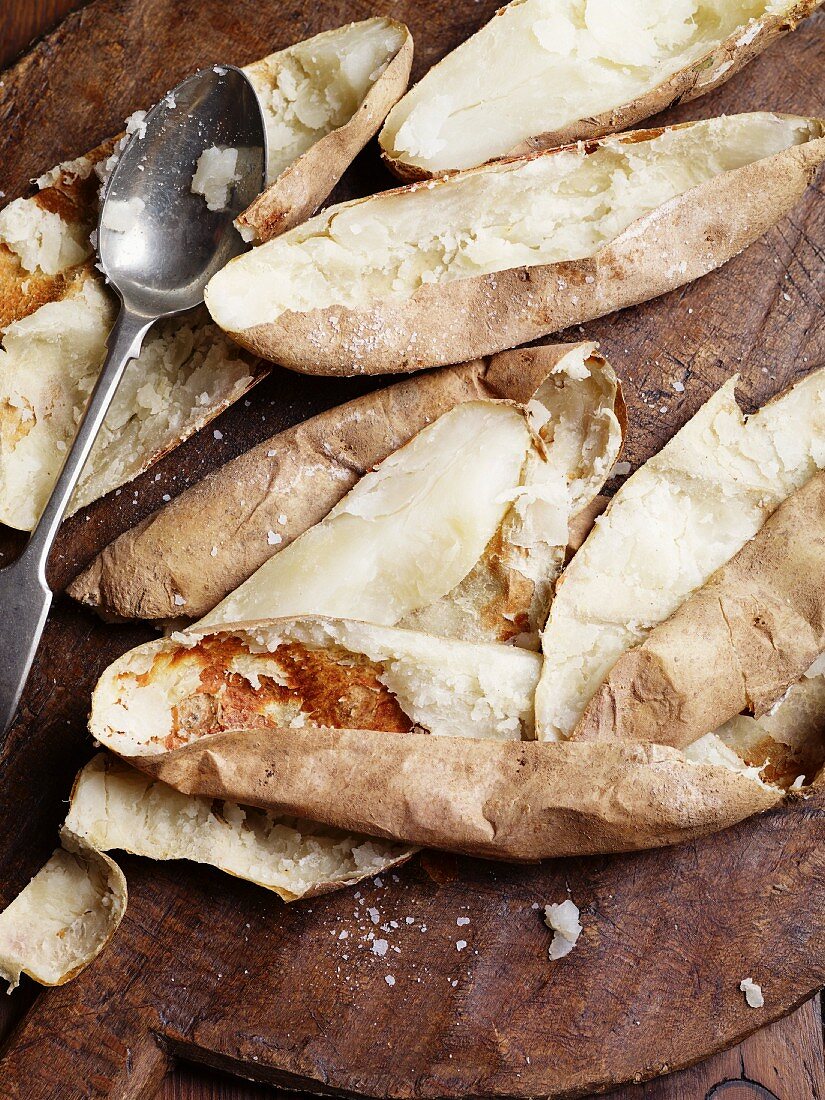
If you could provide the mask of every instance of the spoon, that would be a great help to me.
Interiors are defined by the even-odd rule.
[[[128,362],[138,356],[145,336],[155,322],[202,304],[206,282],[234,256],[248,247],[233,226],[233,220],[265,187],[266,135],[262,110],[251,83],[241,70],[229,65],[205,69],[186,79],[152,109],[124,148],[104,189],[98,234],[100,268],[120,300],[120,310],[107,341],[107,357],[53,491],[21,555],[0,573],[0,737],[4,736],[12,722],[40,640],[53,597],[46,578],[46,563],[61,521]],[[191,193],[192,181],[201,153],[212,147],[237,149],[234,184],[229,190],[226,209],[209,210],[203,195]]]

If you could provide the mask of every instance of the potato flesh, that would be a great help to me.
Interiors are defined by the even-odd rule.
[[[90,225],[82,223],[65,221],[59,214],[40,205],[35,198],[27,199],[20,198],[9,203],[0,213],[0,245],[4,245],[17,255],[24,272],[34,272],[39,270],[48,275],[57,275],[86,260],[92,252],[89,236]],[[92,162],[88,160],[87,176],[92,170]]]
[[[403,42],[404,31],[385,18],[375,18],[323,33],[245,68],[263,105],[268,141],[268,181],[272,182],[291,164],[320,138],[349,121]]]
[[[542,659],[535,653],[493,643],[479,644],[443,639],[419,632],[348,621],[310,618],[258,623],[253,627],[205,634],[193,632],[142,647],[108,669],[95,693],[91,725],[94,736],[122,756],[162,753],[212,734],[239,728],[301,726],[368,729],[403,735],[414,728],[435,736],[455,736],[493,740],[517,740],[533,738],[533,701]]]
[[[517,0],[427,74],[390,112],[380,142],[390,156],[434,174],[451,169],[466,169],[507,154],[531,137],[562,130],[580,120],[596,117],[635,100],[701,58],[738,31],[752,35],[751,21],[790,10],[794,4],[784,0],[613,0]]]
[[[384,299],[406,300],[422,287],[524,266],[529,267],[590,257],[639,218],[711,178],[810,140],[813,134],[806,121],[761,113],[706,120],[631,143],[608,137],[589,155],[582,146],[501,165],[492,165],[467,174],[331,208],[310,221],[230,262],[207,286],[206,301],[213,318],[227,331],[238,332],[275,320],[286,311],[307,312],[337,306],[362,310]],[[371,336],[367,330],[349,346],[355,360]],[[318,333],[319,346],[329,338],[326,329]]]
[[[184,795],[103,754],[94,758],[79,775],[65,826],[97,851],[120,850],[158,860],[183,859],[205,864],[275,891],[286,900],[294,900],[316,887],[347,883],[381,871],[407,851],[402,846],[375,839],[351,835],[307,821],[278,816],[232,803]]]
[[[717,763],[752,778],[787,789],[799,784],[810,785],[821,775],[825,759],[825,740],[821,734],[825,725],[825,676],[822,671],[823,660],[821,656],[800,680],[792,685],[771,711],[757,719],[741,713],[717,729],[694,742],[684,751],[688,759],[696,763]]]
[[[503,404],[467,402],[441,417],[363,478],[325,519],[274,556],[202,620],[201,625],[308,614],[350,618],[391,625],[416,608],[425,606],[451,590],[472,568],[499,527],[516,494],[532,440],[521,412]]]
[[[88,280],[77,294],[46,305],[6,329],[0,362],[0,521],[21,530],[32,529],[53,487],[106,353],[105,343],[113,318],[113,305],[96,280]],[[164,324],[150,334],[138,359],[129,365],[69,507],[72,512],[135,477],[156,457],[170,449],[212,416],[215,409],[236,400],[251,384],[250,366],[214,325],[191,320]]]
[[[825,371],[816,371],[789,392],[745,420],[735,400],[735,379],[729,381],[659,453],[625,483],[569,566],[559,583],[542,640],[545,662],[535,701],[539,738],[552,741],[569,735],[604,677],[621,654],[640,642],[751,538],[780,503],[825,465]]]
[[[40,871],[0,915],[0,974],[14,989],[24,971],[46,986],[59,984],[80,967],[89,962],[108,939],[119,921],[125,902],[125,883],[115,867],[100,857],[81,855],[58,849]]]

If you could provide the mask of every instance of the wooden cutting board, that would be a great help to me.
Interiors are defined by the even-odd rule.
[[[825,797],[819,796],[698,842],[661,852],[516,867],[429,854],[377,882],[289,908],[264,891],[200,867],[123,859],[131,893],[128,912],[111,948],[71,985],[37,995],[29,984],[13,1000],[26,1013],[8,1042],[0,1073],[0,1096],[11,1099],[150,1098],[176,1054],[256,1079],[316,1092],[387,1097],[574,1096],[693,1063],[787,1012],[825,983]],[[377,2],[289,0],[97,0],[74,15],[3,77],[0,93],[0,188],[12,197],[47,166],[91,147],[194,68],[217,61],[243,62],[345,21],[385,12],[408,22],[415,36],[417,76],[490,16],[497,0]],[[732,371],[741,372],[741,401],[752,408],[825,359],[825,204],[815,187],[787,220],[724,269],[663,299],[587,325],[585,335],[599,339],[625,384],[631,424],[626,457],[635,465],[652,455]],[[57,600],[17,722],[0,760],[0,906],[12,898],[52,850],[74,774],[93,751],[85,727],[91,687],[106,663],[150,635],[143,626],[107,627],[64,599]],[[209,470],[282,427],[367,389],[371,383],[302,378],[279,371],[221,420],[223,439],[195,438],[124,493],[98,503],[66,524],[53,560],[53,582],[62,586],[106,542]],[[712,96],[671,112],[671,120],[761,108],[823,114],[822,42],[825,14],[820,14]],[[584,932],[575,953],[552,965],[538,907],[568,895],[582,908]],[[372,147],[357,160],[335,197],[347,197],[390,185]],[[747,1009],[737,983],[747,975],[763,984],[767,1003],[761,1012]],[[374,956],[366,941],[374,907],[390,947],[385,958]],[[0,548],[8,561],[19,540],[5,532]]]

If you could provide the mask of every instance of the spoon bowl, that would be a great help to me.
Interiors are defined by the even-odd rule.
[[[149,111],[123,150],[104,189],[99,231],[98,248],[102,270],[132,312],[157,317],[189,309],[203,302],[203,289],[211,276],[247,247],[232,223],[264,188],[266,167],[266,129],[260,103],[246,75],[234,66],[221,65],[199,71],[185,80]],[[229,187],[225,209],[210,210],[203,195],[192,192],[193,179],[201,153],[212,148],[236,150],[235,180]]]

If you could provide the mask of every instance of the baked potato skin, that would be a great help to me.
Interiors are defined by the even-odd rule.
[[[825,0],[800,0],[791,10],[780,14],[768,14],[758,21],[758,31],[752,36],[738,30],[701,57],[643,95],[629,102],[594,117],[580,119],[564,128],[535,135],[504,153],[501,159],[555,148],[582,140],[590,140],[631,128],[640,122],[680,103],[697,99],[725,83],[767,48],[790,32],[822,5]],[[428,173],[419,166],[406,163],[382,148],[382,158],[396,177],[405,182],[429,180],[440,173]]]
[[[496,742],[307,727],[298,729],[228,731],[163,754],[130,758],[138,768],[187,794],[228,798],[276,812],[305,816],[348,831],[369,830],[370,835],[485,858],[527,862],[556,857],[641,850],[673,844],[724,828],[780,803],[785,792],[719,766],[690,763],[677,749],[623,742],[581,743]],[[345,789],[335,779],[343,773],[350,777]]]
[[[236,224],[251,235],[256,242],[261,243],[300,224],[311,216],[331,192],[355,157],[377,133],[392,106],[400,99],[408,85],[413,57],[413,38],[404,26],[405,37],[401,47],[382,74],[371,87],[357,111],[346,123],[322,137],[281,174],[236,220]]]
[[[789,212],[802,195],[825,156],[825,121],[811,120],[815,136],[811,141],[709,179],[641,218],[588,259],[514,269],[423,287],[403,301],[382,300],[360,311],[339,306],[305,312],[285,311],[276,321],[229,333],[239,344],[262,357],[301,373],[340,376],[402,373],[481,358],[667,293],[721,266],[761,236]],[[628,142],[646,141],[665,132],[660,128],[630,132],[621,139]],[[535,153],[534,157],[556,155],[555,150]],[[438,186],[452,177],[447,175],[429,186]]]

